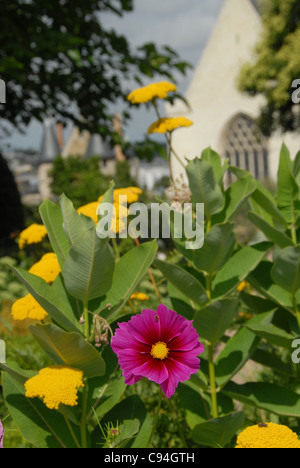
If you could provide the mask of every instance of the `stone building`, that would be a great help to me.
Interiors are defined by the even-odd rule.
[[[253,59],[253,51],[262,31],[262,23],[256,0],[224,0],[224,4],[215,27],[193,76],[185,95],[190,107],[179,101],[173,106],[167,105],[166,112],[169,117],[182,115],[190,119],[195,123],[191,127],[177,130],[173,136],[173,148],[182,160],[189,159],[200,156],[203,149],[210,147],[216,151],[224,158],[228,158],[231,164],[249,170],[256,178],[276,181],[280,150],[283,140],[289,148],[293,158],[300,148],[299,138],[292,134],[282,134],[278,132],[268,139],[264,138],[255,123],[263,103],[263,96],[251,97],[238,91],[236,84],[238,75],[242,64]],[[172,163],[175,176],[179,175],[182,171],[182,167],[173,154]]]

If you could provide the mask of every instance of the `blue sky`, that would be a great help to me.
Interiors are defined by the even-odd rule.
[[[126,14],[121,19],[113,15],[106,14],[101,18],[106,27],[111,27],[125,35],[133,47],[149,42],[155,42],[158,46],[169,45],[179,53],[181,59],[190,62],[195,68],[199,60],[215,24],[223,4],[225,0],[135,0],[135,7],[134,12]],[[1,143],[10,143],[12,147],[23,148],[32,148],[39,149],[42,136],[42,125],[37,122],[32,122],[23,136],[16,131],[9,139]],[[138,140],[142,138],[153,119],[154,115],[142,108],[133,112],[133,117],[130,124],[125,130],[129,139]],[[192,70],[184,77],[179,76],[178,86],[180,92],[184,94],[192,75]]]

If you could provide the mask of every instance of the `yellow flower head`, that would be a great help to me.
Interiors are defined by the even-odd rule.
[[[65,366],[50,366],[40,370],[38,374],[25,382],[25,396],[29,398],[40,397],[49,409],[58,409],[60,404],[71,406],[76,406],[78,403],[78,389],[84,387],[83,378],[83,373],[81,370]]]
[[[175,117],[173,118],[161,118],[159,119],[150,126],[148,130],[148,134],[157,133],[164,133],[171,132],[179,128],[184,127],[188,127],[194,124],[193,123],[192,121],[184,117]]]
[[[92,202],[85,205],[79,208],[78,208],[77,212],[93,219],[96,225],[98,221],[97,213],[97,209],[99,205],[99,203],[97,200],[96,202]]]
[[[298,439],[298,435],[286,426],[277,424],[271,422],[264,424],[260,424],[246,428],[244,431],[239,434],[235,448],[300,448],[300,442]]]
[[[145,301],[149,300],[149,298],[145,293],[137,292],[138,293],[133,293],[130,297],[130,299],[135,300],[141,301]]]
[[[162,82],[153,83],[143,87],[137,89],[132,91],[127,98],[131,103],[135,104],[146,103],[156,98],[165,99],[168,95],[169,92],[177,91],[177,87],[175,84],[165,81],[160,81]]]
[[[51,252],[45,254],[40,260],[29,269],[29,272],[44,279],[49,284],[53,282],[59,274],[61,270],[57,258],[56,254]]]
[[[243,281],[238,285],[237,289],[239,292],[243,291],[248,285],[249,284],[245,281]]]
[[[17,300],[12,304],[11,312],[14,320],[23,320],[27,319],[36,320],[43,320],[47,317],[47,313],[34,298],[31,294],[27,294],[26,296]]]
[[[40,225],[33,223],[27,228],[21,232],[19,237],[18,244],[20,249],[22,249],[27,245],[40,243],[44,238],[47,234],[47,231],[44,225]]]

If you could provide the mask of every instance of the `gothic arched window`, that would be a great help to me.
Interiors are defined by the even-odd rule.
[[[230,165],[235,166],[248,171],[257,179],[265,179],[269,176],[268,163],[268,153],[266,141],[262,134],[253,120],[244,114],[239,114],[228,123],[222,137],[223,147],[223,153],[225,158],[229,160]],[[229,174],[229,179],[231,179],[231,174]]]

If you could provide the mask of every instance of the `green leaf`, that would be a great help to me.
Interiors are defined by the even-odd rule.
[[[51,324],[43,325],[39,324],[29,326],[30,331],[39,344],[53,361],[57,364],[69,366],[80,369],[84,372],[84,376],[88,378],[103,375],[105,372],[105,363],[103,359],[94,347],[83,338],[80,334],[71,332],[65,332],[55,325]]]
[[[214,302],[196,312],[194,317],[193,324],[201,338],[206,340],[212,344],[216,343],[223,335],[226,330],[232,324],[233,320],[236,315],[239,303],[237,299],[226,299]]]
[[[251,212],[248,212],[247,216],[250,221],[259,229],[263,232],[268,239],[273,242],[281,248],[284,248],[293,245],[292,240],[283,232],[278,230],[256,214]]]
[[[69,432],[66,428],[64,418],[58,411],[54,411],[47,408],[42,401],[37,398],[25,398],[25,392],[24,385],[7,372],[3,372],[3,389],[5,402],[9,411],[21,433],[25,439],[38,448],[76,448],[73,440]],[[79,440],[80,438],[79,430],[78,426],[74,426],[70,423],[73,427],[73,430]]]
[[[197,278],[180,266],[163,261],[159,260],[155,260],[154,266],[159,269],[164,276],[181,292],[188,298],[197,304],[202,305],[206,303],[208,299],[206,292],[202,284]]]
[[[250,324],[246,324],[245,326],[258,336],[265,339],[269,342],[278,346],[288,348],[286,349],[291,349],[291,344],[295,337],[284,330],[273,325],[274,324],[269,324],[257,323],[253,322]]]
[[[63,225],[68,238],[71,245],[75,243],[77,239],[81,236],[81,234],[94,227],[95,227],[94,221],[90,218],[79,214],[75,209],[71,200],[69,200],[63,193],[59,200],[61,208],[63,219]]]
[[[192,193],[192,201],[195,203],[204,203],[204,208],[206,215],[210,218],[214,214],[222,210],[224,203],[223,195],[220,187],[217,182],[212,166],[207,161],[195,158],[186,165],[186,170],[189,181],[189,186]]]
[[[53,288],[49,285],[41,278],[28,272],[27,271],[17,267],[12,267],[13,270],[25,285],[29,292],[46,311],[54,321],[67,330],[80,332],[81,328],[75,315],[70,309],[70,304],[61,295],[56,293],[56,287]]]
[[[104,384],[102,389],[101,389],[97,388],[96,401],[99,399],[99,404],[95,411],[98,418],[100,419],[118,403],[125,391],[127,387],[124,381],[124,378],[122,378],[108,384]],[[101,396],[100,401],[99,398],[99,392]]]
[[[277,201],[278,207],[285,218],[287,222],[294,222],[296,218],[296,213],[299,208],[299,188],[295,179],[292,172],[292,163],[288,149],[285,144],[283,144],[281,150],[278,173],[277,180],[278,189],[277,194]]]
[[[222,391],[227,396],[248,405],[254,406],[258,408],[266,410],[279,415],[300,418],[300,396],[296,393],[288,388],[284,388],[268,382],[253,382],[240,385],[230,381]]]
[[[47,230],[48,236],[52,247],[56,255],[61,268],[62,269],[69,250],[69,242],[63,226],[63,220],[62,213],[60,207],[49,200],[45,200],[39,207],[39,212],[43,222]]]
[[[258,205],[262,207],[265,212],[275,220],[282,224],[283,226],[287,227],[287,223],[284,217],[278,208],[277,208],[275,199],[272,197],[271,193],[267,192],[266,189],[259,186],[251,195],[251,200],[254,200]]]
[[[213,150],[209,147],[204,150],[203,151],[201,155],[201,159],[206,161],[212,166],[218,185],[222,181],[224,174],[225,173],[227,168],[226,164],[225,163],[223,167],[222,165],[222,161],[220,155]]]
[[[212,282],[212,298],[215,299],[219,298],[233,290],[240,282],[244,280],[252,270],[256,268],[256,267],[272,246],[272,244],[268,242],[264,242],[244,247],[238,251],[231,257],[220,271],[216,275]]]
[[[249,174],[236,181],[229,186],[225,193],[225,205],[223,210],[219,213],[213,217],[213,224],[221,223],[232,220],[240,208],[256,189],[256,183],[252,176]]]
[[[115,263],[112,250],[106,239],[101,239],[97,236],[95,228],[85,231],[79,236],[70,249],[64,265],[63,272],[64,280],[66,288],[73,297],[83,300],[85,302],[102,296],[107,293],[111,286]]]
[[[281,287],[293,295],[297,292],[300,287],[300,245],[292,247],[288,247],[282,250],[275,258],[273,267],[271,271],[271,275],[274,281]]]
[[[240,370],[251,357],[260,342],[260,338],[258,337],[251,331],[244,326],[237,331],[237,333],[230,338],[223,349],[219,354],[216,360],[215,364],[216,380],[218,385],[222,387]],[[255,323],[270,323],[273,317],[273,312],[267,312],[267,313],[259,315],[248,321],[248,324]]]
[[[232,255],[236,240],[233,232],[234,224],[228,223],[224,224],[217,224],[212,227],[206,237],[202,248],[197,250],[193,251],[193,263],[197,269],[202,270],[212,275],[220,269]]]
[[[191,433],[191,437],[195,443],[203,446],[207,446],[215,448],[224,448],[228,444],[229,444],[240,428],[243,425],[245,418],[244,412],[240,411],[225,416],[207,421],[196,426]]]
[[[120,310],[129,298],[151,265],[155,257],[157,250],[157,244],[156,239],[152,241],[143,243],[139,246],[132,249],[123,256],[121,258],[116,264],[113,276],[111,287],[105,297],[101,300],[100,309],[104,307],[108,304],[112,304],[109,312],[103,312],[102,315],[111,323],[117,318]]]

